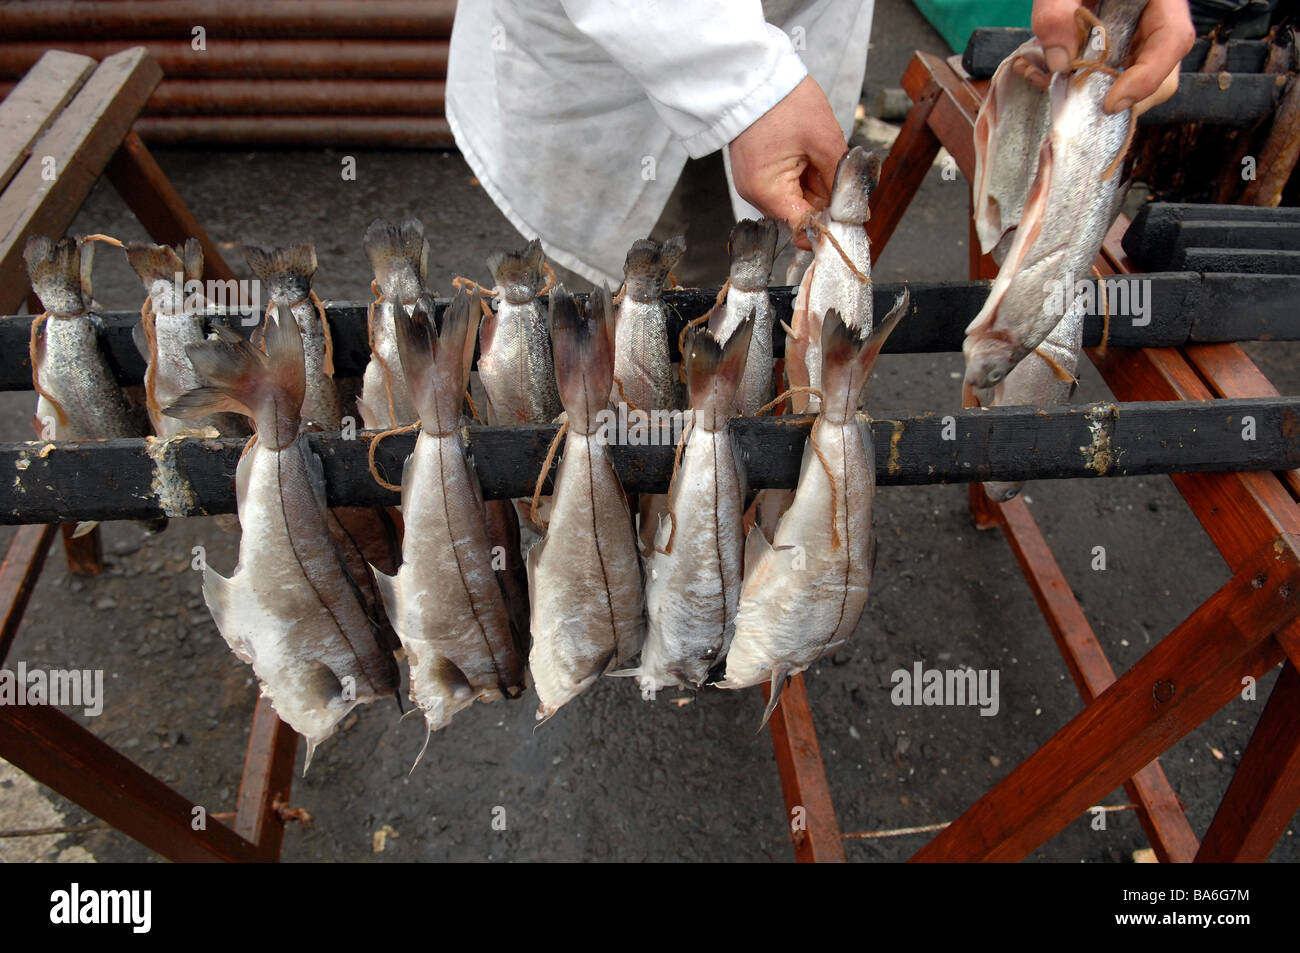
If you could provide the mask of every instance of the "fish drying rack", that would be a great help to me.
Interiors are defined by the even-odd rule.
[[[1002,527],[1086,703],[1082,712],[915,855],[916,860],[1021,859],[1121,783],[1136,802],[1144,829],[1160,860],[1244,860],[1265,858],[1300,802],[1300,527],[1300,399],[1280,397],[1233,341],[1300,338],[1300,277],[1171,272],[1141,275],[1151,287],[1150,323],[1142,328],[1112,321],[1107,351],[1100,353],[1101,318],[1085,325],[1085,345],[1119,402],[1048,409],[977,409],[872,419],[880,485],[968,482],[976,525]],[[1170,474],[1235,575],[1126,673],[1117,679],[1025,502],[991,503],[979,481],[1144,475]],[[235,820],[192,829],[193,803],[51,706],[0,706],[0,756],[164,856],[176,860],[273,860],[279,857],[297,738],[260,699],[253,720]],[[18,89],[50,110],[42,123],[28,124],[25,151],[9,168],[6,198],[22,185],[39,193],[0,251],[5,290],[21,287],[20,241],[33,232],[62,233],[104,168],[158,242],[200,236],[211,277],[229,278],[229,270],[139,142],[125,130],[158,78],[148,55],[135,50],[96,64],[67,54],[47,54]],[[77,521],[232,513],[239,440],[188,438],[152,448],[143,439],[0,445],[0,471],[18,475],[0,522],[21,525],[0,568],[0,665],[8,650],[57,529]],[[903,79],[915,105],[884,167],[868,227],[875,255],[883,248],[943,144],[969,179],[973,170],[972,128],[982,90],[957,64],[917,53]],[[1210,829],[1199,842],[1155,758],[1238,694],[1243,676],[1260,676],[1281,661],[1285,666]],[[805,820],[790,836],[798,860],[844,860],[844,850],[803,681],[794,677],[770,723],[787,808]],[[911,311],[888,342],[886,352],[952,352],[988,293],[991,261],[973,256],[971,282],[913,283]],[[488,498],[529,494],[555,427],[468,427],[466,433]],[[810,417],[737,420],[753,487],[793,487]],[[371,433],[323,434],[309,438],[323,461],[330,505],[393,505],[398,499],[372,480],[365,460]],[[672,446],[613,447],[614,462],[629,492],[665,492],[672,467]],[[338,376],[359,375],[368,356],[364,304],[328,303]],[[0,390],[31,390],[27,342],[31,317],[0,317]],[[138,313],[104,313],[103,349],[123,385],[140,383],[145,368],[130,338]],[[83,163],[57,190],[26,181],[36,137],[57,133],[54,144]],[[1108,237],[1097,267],[1112,278],[1134,271],[1118,242],[1129,224],[1121,218]],[[665,298],[683,320],[708,310],[717,289],[671,291]],[[415,437],[397,434],[376,453],[382,469],[394,474]],[[94,571],[97,553],[70,542],[72,568]],[[771,290],[778,317],[788,320],[794,289]],[[1256,420],[1256,440],[1240,439],[1245,414]],[[876,306],[887,306],[898,289],[881,283]]]

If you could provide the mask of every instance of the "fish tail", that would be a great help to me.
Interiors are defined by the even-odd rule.
[[[786,663],[778,663],[772,670],[770,688],[770,696],[758,729],[759,733],[766,726],[781,699],[784,689],[788,685],[792,672],[792,666]]]
[[[624,267],[627,291],[637,299],[657,298],[667,277],[686,251],[685,235],[676,235],[661,243],[649,238],[636,240],[627,254]]]
[[[728,242],[728,249],[733,268],[740,261],[751,262],[770,273],[776,252],[778,232],[776,222],[768,217],[759,220],[745,219],[738,222],[731,231]]]
[[[596,414],[608,408],[613,379],[613,307],[608,289],[603,288],[590,294],[590,315],[586,314],[580,304],[560,284],[551,291],[549,316],[556,378],[561,399],[571,426],[580,433],[593,432]]]
[[[419,218],[410,217],[395,225],[384,219],[376,219],[370,223],[363,236],[363,245],[383,295],[404,301],[414,296],[422,287],[426,276],[429,249],[423,224]]]
[[[394,308],[394,321],[400,358],[415,405],[427,433],[445,434],[459,426],[464,401],[465,383],[464,353],[471,329],[477,330],[479,310],[478,295],[461,290],[446,309],[439,322],[431,300],[421,297],[408,315],[404,307]]]
[[[865,338],[860,338],[856,331],[846,326],[835,309],[829,309],[823,320],[822,333],[822,387],[828,405],[846,398],[851,408],[856,408],[879,353],[889,335],[909,309],[910,295],[905,287],[890,311]]]
[[[305,387],[305,373],[302,340],[296,323],[287,307],[281,303],[277,318],[268,318],[265,327],[265,355],[249,341],[225,326],[215,325],[216,339],[187,346],[186,352],[201,384],[163,410],[168,415],[184,419],[222,412],[242,413],[256,420],[259,439],[272,439],[277,449],[296,439]]]
[[[744,372],[754,325],[754,314],[752,310],[750,315],[740,324],[724,344],[719,344],[711,332],[700,328],[692,329],[688,337],[684,354],[691,403],[697,424],[712,430],[721,429],[730,415],[735,393]]]
[[[89,298],[82,281],[81,247],[74,238],[54,240],[42,235],[34,235],[27,240],[23,255],[31,284],[46,310],[55,315],[79,314],[89,305]]]
[[[865,223],[870,217],[869,198],[879,182],[882,163],[880,155],[856,146],[845,154],[839,161],[835,174],[830,207],[830,217],[837,221],[851,223]]]
[[[545,254],[539,241],[534,239],[520,252],[496,252],[487,259],[487,266],[497,287],[529,287],[536,293],[544,286],[546,279],[543,266],[545,262]]]
[[[127,242],[126,249],[128,262],[147,288],[156,281],[175,282],[178,275],[186,279],[187,265],[171,246],[141,242]],[[201,272],[201,249],[199,267]]]
[[[243,248],[246,261],[258,280],[267,285],[272,302],[294,304],[306,297],[310,292],[312,278],[317,268],[317,259],[314,244],[304,243],[283,247],[269,247],[245,240]]]

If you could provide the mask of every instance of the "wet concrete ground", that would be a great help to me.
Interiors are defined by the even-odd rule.
[[[535,693],[518,702],[474,706],[433,739],[421,765],[407,775],[425,734],[415,718],[399,723],[395,705],[377,704],[353,714],[295,785],[291,802],[314,816],[311,829],[291,828],[284,841],[285,860],[790,860],[781,793],[768,735],[755,733],[763,706],[761,692],[669,692],[646,704],[630,683],[608,678],[534,732]],[[1078,695],[1001,533],[973,529],[963,486],[880,489],[874,514],[880,549],[870,606],[851,645],[806,675],[840,825],[852,833],[951,821],[1081,710]],[[103,527],[108,572],[97,578],[69,577],[57,550],[47,565],[8,664],[105,669],[104,714],[84,721],[97,734],[211,812],[233,811],[256,688],[249,669],[230,655],[203,606],[190,549],[202,544],[219,572],[233,569],[238,543],[207,520],[177,521],[155,538],[124,522]],[[371,280],[359,238],[371,217],[419,215],[431,237],[433,283],[444,292],[456,273],[484,280],[488,252],[523,244],[454,153],[356,153],[357,181],[340,179],[340,153],[163,152],[158,161],[238,271],[248,276],[234,242],[314,240],[320,261],[315,287],[324,299],[362,299]],[[1115,668],[1123,672],[1228,578],[1223,563],[1167,478],[1043,482],[1028,488],[1032,508]],[[882,280],[966,278],[966,183],[944,181],[935,169],[875,269]],[[1238,699],[1170,750],[1162,762],[1198,833],[1204,833],[1274,681],[1271,674],[1254,702]],[[960,407],[960,355],[884,356],[867,393],[875,414]],[[997,670],[1001,709],[987,718],[973,708],[895,707],[890,703],[891,673],[920,661],[927,667]],[[1125,861],[1146,842],[1133,812],[1117,812],[1095,831],[1087,814],[1032,854],[1037,861]],[[907,3],[879,4],[868,86],[895,85],[911,49],[947,50]],[[152,853],[114,831],[0,840],[0,859],[154,860]],[[0,812],[6,828],[94,824],[93,816],[9,770],[0,774],[0,803],[28,807]],[[110,187],[100,184],[72,229],[146,238]],[[96,274],[96,294],[108,309],[138,307],[144,294],[121,256],[104,252]],[[1248,348],[1283,393],[1300,394],[1295,344]],[[847,841],[852,860],[903,860],[925,843],[926,834]],[[0,440],[28,439],[32,394],[0,394]],[[1086,366],[1076,402],[1110,399],[1096,372]],[[1300,860],[1298,841],[1289,829],[1273,859]],[[1106,548],[1106,570],[1090,569],[1098,544]],[[1121,788],[1105,800],[1112,805],[1128,800]]]

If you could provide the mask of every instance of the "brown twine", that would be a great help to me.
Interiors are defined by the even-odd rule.
[[[612,303],[616,305],[620,303],[626,294],[626,279],[620,286],[619,292],[612,298]]]
[[[819,389],[809,386],[796,386],[787,390],[771,401],[761,407],[755,412],[754,416],[759,416],[776,406],[789,397],[797,393],[810,393],[816,395],[820,401],[825,402],[824,394]]]
[[[147,295],[141,309],[141,324],[149,350],[149,359],[146,370],[144,383],[147,408],[151,414],[161,415],[161,408],[156,397],[156,383],[158,356],[156,321],[152,308],[152,297]]]
[[[1136,119],[1131,106],[1129,112],[1129,125],[1125,140],[1115,158],[1102,174],[1100,181],[1107,181],[1118,171],[1133,142],[1136,128]]]
[[[799,225],[799,229],[811,228],[827,239],[841,258],[846,267],[860,283],[871,284],[871,278],[857,268],[829,229],[814,217],[815,212],[809,211]]]
[[[483,296],[488,297],[496,297],[499,292],[487,288],[477,282],[471,278],[464,276],[456,276],[451,281],[452,287],[458,291],[467,289],[476,290]]]
[[[666,277],[668,291],[682,287],[674,274],[670,271]]]
[[[569,429],[570,425],[567,418],[551,442],[547,455],[539,473],[531,503],[529,513],[531,521],[544,529],[548,526],[548,522],[540,519],[537,515],[537,511],[544,483],[549,472],[561,440]]]
[[[640,413],[641,409],[629,399],[626,395],[623,384],[619,377],[615,375],[613,379],[621,399],[632,411]]]
[[[79,239],[79,244],[83,244],[92,241],[104,242],[120,248],[123,247],[123,243],[114,237],[99,233],[84,236]]]
[[[543,262],[541,267],[543,268],[547,276],[547,280],[545,284],[537,293],[538,296],[544,295],[550,292],[556,283],[556,275],[554,271],[548,263]]]
[[[1097,350],[1099,355],[1105,355],[1108,344],[1109,329],[1110,321],[1108,296],[1105,289],[1103,275],[1095,265],[1091,268],[1093,273],[1098,279],[1098,293],[1101,299],[1103,308],[1103,332],[1101,342]]]
[[[472,415],[477,422],[481,424],[484,422],[478,411],[476,406],[468,389],[467,389],[464,394],[465,399],[469,405]]]
[[[330,378],[334,375],[333,352],[332,336],[326,316],[326,312],[323,303],[314,290],[309,290],[308,297],[314,305],[319,316],[324,337],[325,351],[325,364],[324,371]]]
[[[29,357],[32,367],[32,378],[34,390],[54,407],[59,424],[63,426],[68,426],[68,418],[60,402],[51,394],[43,389],[39,381],[38,365],[36,358],[36,348],[40,329],[50,316],[48,309],[35,319],[31,326],[29,341]]]
[[[421,422],[417,420],[416,422],[405,426],[384,431],[378,434],[371,440],[368,450],[368,461],[369,471],[373,478],[381,487],[394,492],[401,492],[401,486],[392,484],[383,479],[378,473],[375,461],[376,450],[382,440],[393,435],[414,430],[421,426]],[[432,436],[446,436],[449,434],[435,434]]]
[[[706,321],[711,315],[714,309],[721,305],[726,298],[731,286],[731,281],[728,277],[715,298],[714,304],[710,310],[698,317],[687,322],[680,332],[677,344],[681,362],[679,368],[679,380],[686,381],[685,342],[688,331],[692,328]]]

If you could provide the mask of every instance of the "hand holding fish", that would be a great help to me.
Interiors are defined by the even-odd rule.
[[[1133,42],[1134,55],[1131,63],[1114,85],[1105,101],[1104,108],[1109,113],[1122,112],[1132,107],[1136,116],[1170,98],[1176,90],[1180,61],[1190,50],[1195,40],[1195,32],[1186,0],[1149,0],[1140,18]],[[1067,71],[1078,55],[1081,44],[1078,12],[1085,7],[1081,0],[1035,0],[1032,17],[1033,29],[1044,50],[1050,72]],[[1016,72],[1045,90],[1048,77],[1022,60]]]
[[[821,88],[812,77],[808,75],[790,93],[733,140],[729,146],[735,187],[740,196],[770,217],[785,220],[796,230],[795,243],[800,249],[810,249],[807,239],[798,226],[808,213],[825,207],[830,202],[830,185],[833,181],[837,164],[847,147],[841,129]]]

